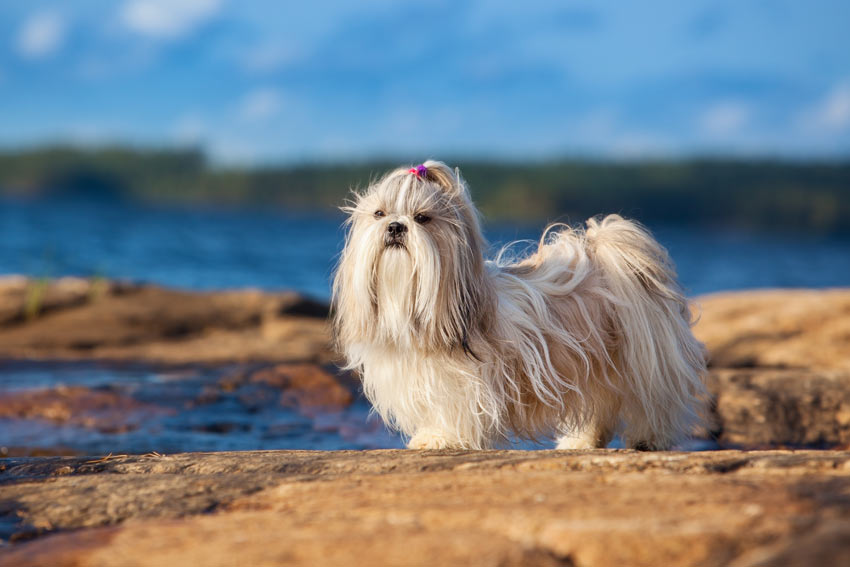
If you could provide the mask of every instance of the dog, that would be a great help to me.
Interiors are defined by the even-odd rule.
[[[546,229],[533,254],[511,261],[505,249],[492,262],[484,259],[486,247],[477,212],[460,172],[434,160],[416,167],[396,169],[355,195],[347,211],[347,236],[333,280],[333,323],[335,339],[349,369],[359,370],[366,396],[388,426],[402,432],[412,449],[485,449],[523,439],[557,439],[557,449],[605,448],[617,433],[628,448],[665,450],[684,440],[705,414],[705,350],[691,332],[692,314],[666,250],[639,224],[616,215],[588,220],[584,229],[555,224]]]

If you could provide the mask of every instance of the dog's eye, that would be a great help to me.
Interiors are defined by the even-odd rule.
[[[374,213],[374,215],[376,218],[380,218],[385,216],[385,215],[384,211],[380,210],[376,210]]]
[[[424,224],[428,223],[431,219],[430,217],[421,213],[420,213],[416,215],[415,214],[414,221],[420,224]]]

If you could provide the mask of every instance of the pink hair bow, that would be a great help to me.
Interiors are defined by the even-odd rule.
[[[423,178],[427,177],[428,170],[426,166],[421,164],[417,166],[408,170],[408,173],[413,173],[419,178]]]

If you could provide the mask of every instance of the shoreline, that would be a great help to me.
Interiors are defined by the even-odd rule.
[[[267,388],[267,396],[277,396],[303,413],[302,400],[323,401],[323,392],[336,392],[325,401],[338,408],[340,399],[353,400],[358,379],[337,369],[338,358],[332,348],[327,305],[293,292],[268,293],[252,289],[215,292],[195,292],[141,284],[72,278],[45,281],[9,276],[0,277],[0,360],[18,360],[22,364],[64,364],[139,365],[149,368],[219,370],[232,365],[236,374],[209,385],[226,394],[244,386]],[[850,353],[846,345],[850,330],[850,288],[822,290],[763,290],[719,293],[695,298],[696,337],[706,344],[710,359],[707,383],[714,401],[708,429],[697,432],[698,437],[716,439],[721,447],[821,447],[850,445]],[[38,404],[51,403],[54,417],[88,411],[92,404],[110,404],[103,395],[91,396],[85,391],[61,392],[54,396],[48,390],[42,397],[0,396],[0,417],[43,416]],[[196,399],[187,398],[187,403],[206,404],[214,393],[205,388]],[[134,401],[117,396],[114,401],[134,408]]]

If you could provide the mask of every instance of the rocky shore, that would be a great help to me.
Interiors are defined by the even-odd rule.
[[[599,565],[850,565],[850,426],[850,290],[721,293],[696,299],[700,319],[695,331],[711,353],[709,384],[714,400],[713,423],[703,434],[725,451],[644,453],[618,450],[583,452],[536,451],[440,452],[388,451],[344,452],[274,451],[0,459],[0,565],[269,565],[292,564]],[[265,392],[280,404],[304,413],[351,404],[352,377],[335,372],[325,305],[293,294],[252,291],[193,293],[137,284],[67,278],[48,282],[10,276],[0,279],[0,359],[135,361],[168,366],[250,364],[249,370],[224,375],[217,383],[219,391]],[[81,387],[0,392],[0,417],[68,421],[79,427],[123,427],[127,419],[146,420],[162,408],[129,398]]]
[[[0,358],[77,359],[127,360],[166,364],[211,364],[242,361],[327,363],[332,360],[327,322],[328,305],[291,292],[267,293],[256,290],[216,292],[189,292],[148,285],[76,278],[40,281],[17,276],[0,277]]]

